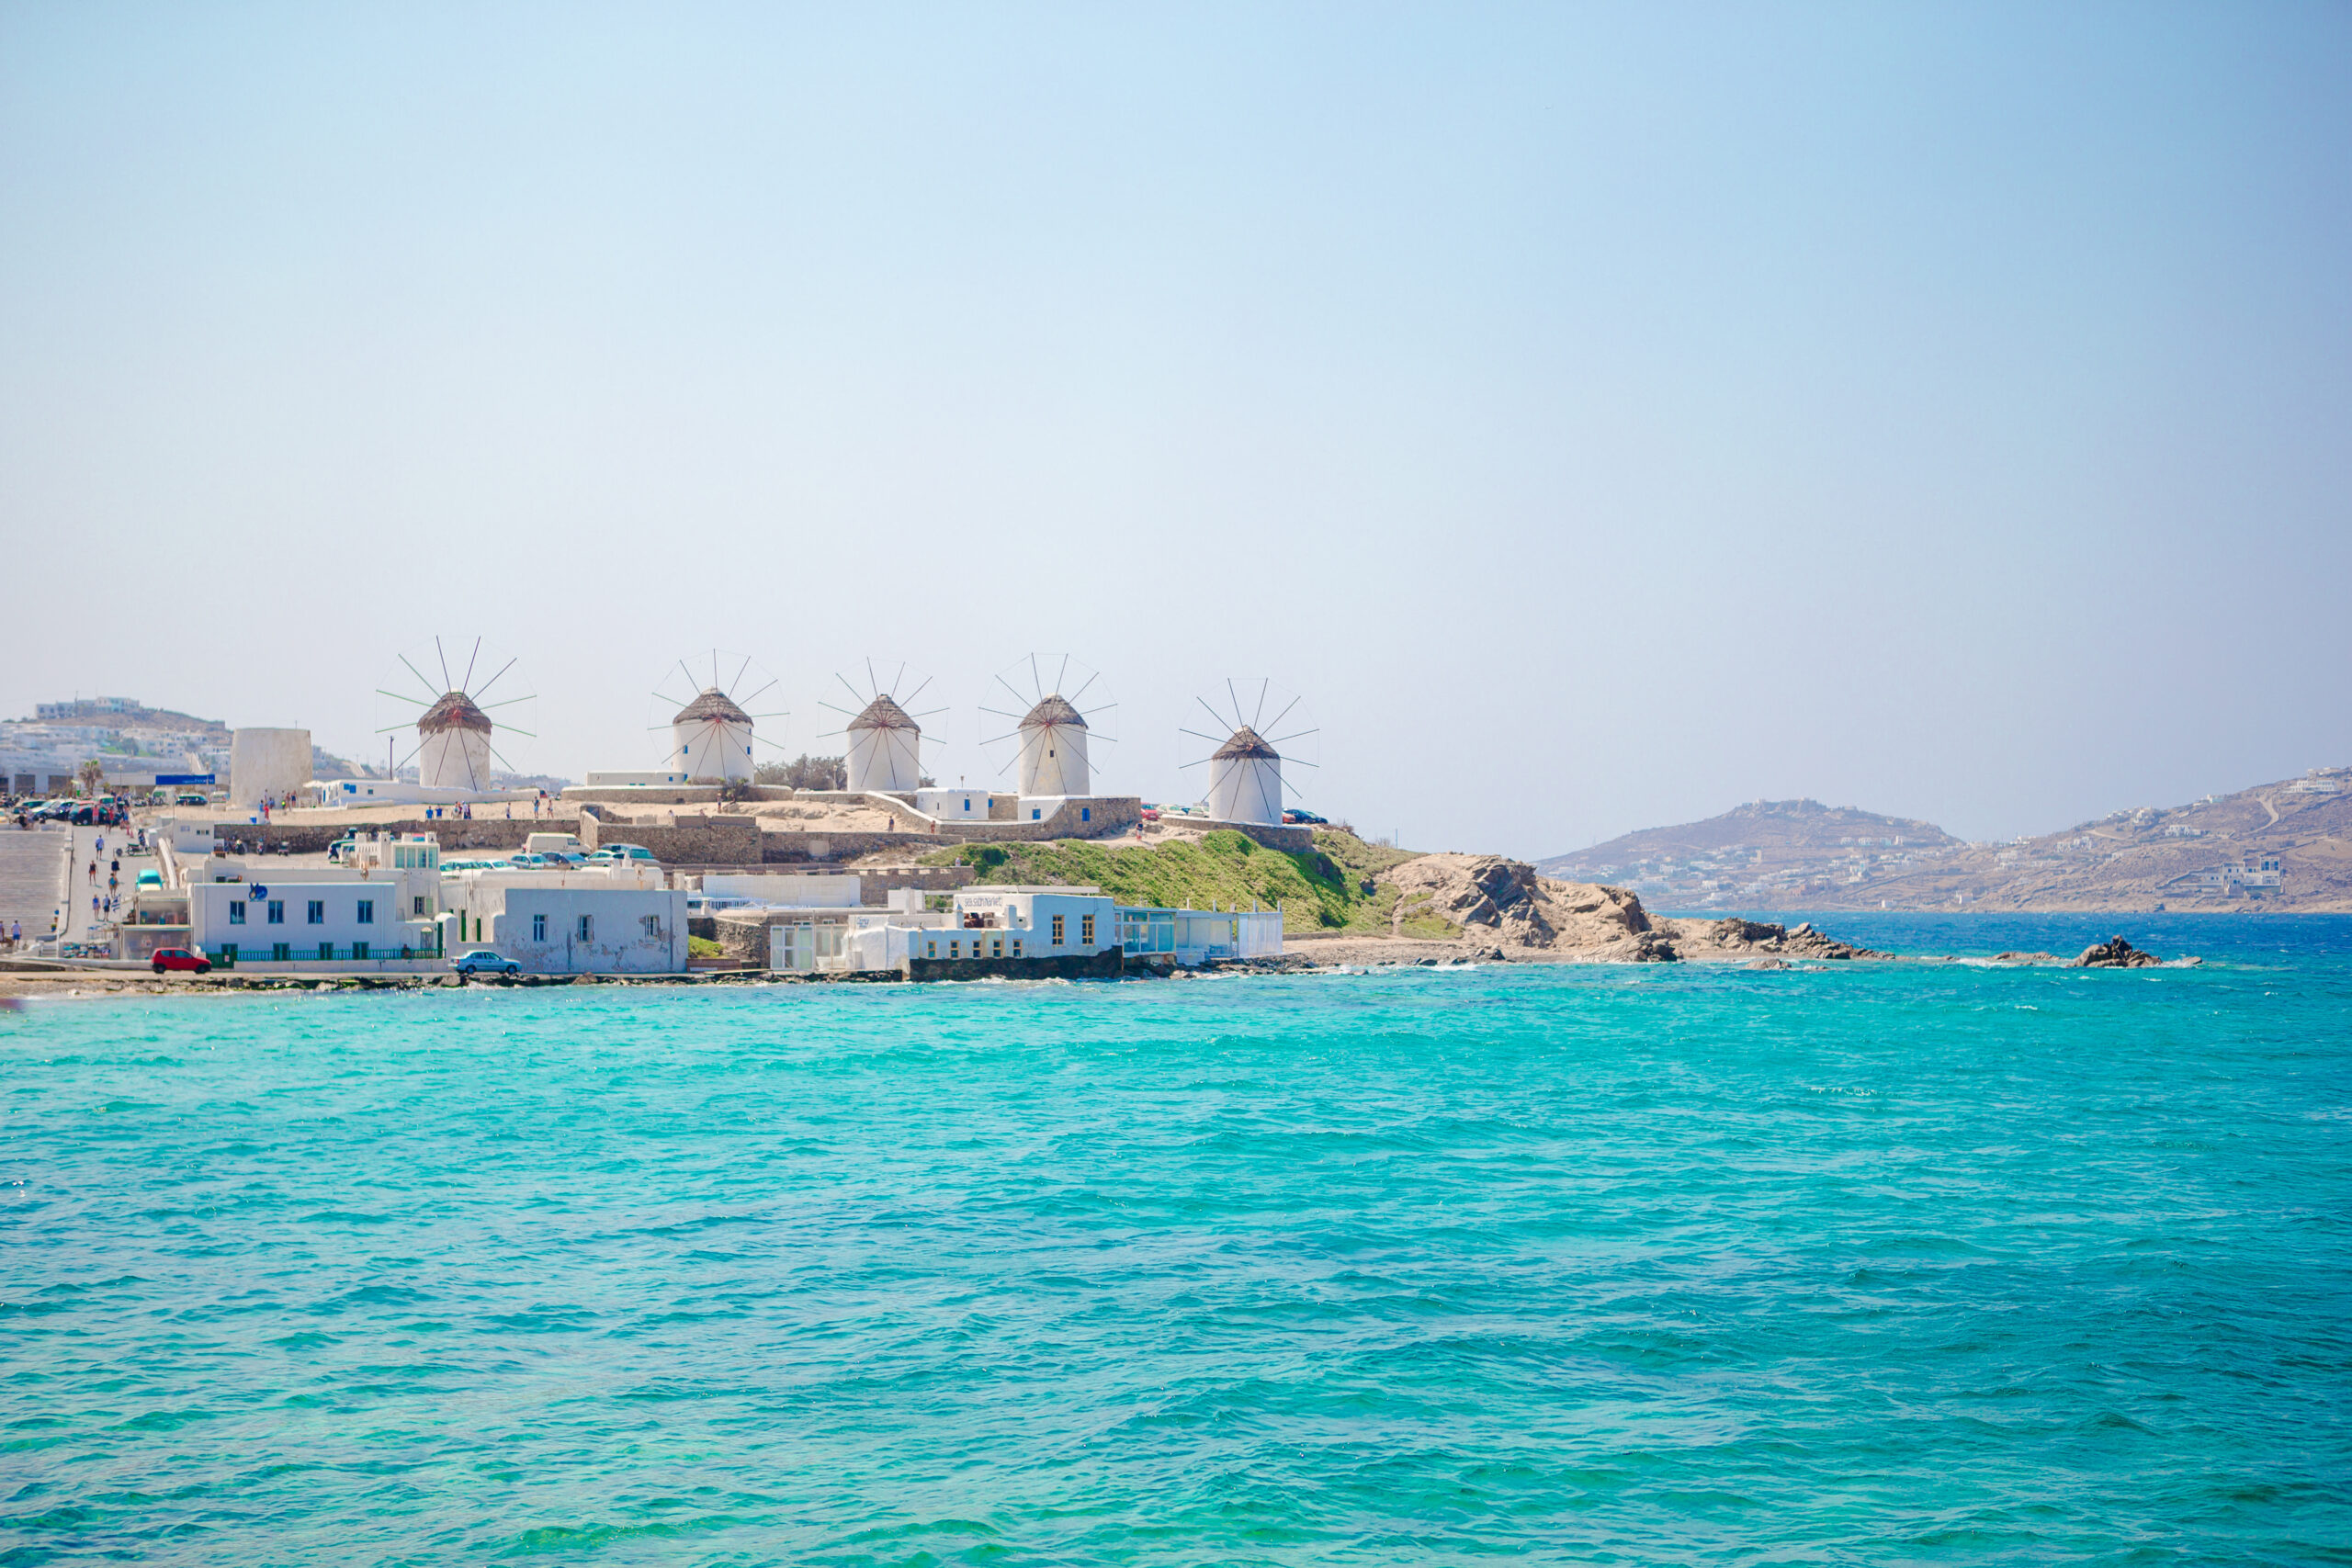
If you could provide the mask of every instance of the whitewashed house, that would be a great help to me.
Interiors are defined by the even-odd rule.
[[[187,888],[190,943],[218,963],[241,968],[292,965],[352,967],[434,957],[439,952],[435,921],[409,916],[406,908],[416,896],[399,878],[365,879],[350,874],[327,876],[304,869],[288,879],[244,882],[190,881]]]

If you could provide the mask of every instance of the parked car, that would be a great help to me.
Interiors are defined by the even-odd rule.
[[[187,949],[168,948],[157,950],[152,956],[152,967],[154,974],[161,975],[168,971],[185,971],[206,975],[211,968],[210,961],[200,953]]]
[[[1141,818],[1146,821],[1157,821],[1160,819],[1161,814],[1160,810],[1155,807],[1146,807],[1140,812]]]
[[[520,869],[536,869],[547,867],[550,863],[548,856],[537,852],[526,851],[514,852],[507,858],[507,865]]]
[[[176,795],[174,803],[180,807],[202,807],[209,804],[207,797],[200,794],[183,793]]]
[[[591,863],[616,863],[626,861],[638,861],[653,862],[657,857],[645,846],[625,843],[616,843],[603,846],[586,858]]]
[[[589,857],[580,852],[558,849],[541,852],[546,863],[556,867],[582,866],[588,863]]]
[[[328,851],[329,863],[339,863],[344,856],[355,848],[356,840],[353,836],[345,836],[331,844]]]
[[[1313,825],[1328,825],[1328,818],[1309,811],[1302,809],[1294,809],[1283,812],[1283,819],[1286,824]]]
[[[450,970],[462,976],[474,976],[487,973],[511,976],[519,973],[519,963],[504,957],[491,950],[482,949],[469,952],[450,959]]]

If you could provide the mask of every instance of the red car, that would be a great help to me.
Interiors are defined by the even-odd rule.
[[[191,971],[199,975],[208,973],[211,967],[209,960],[199,953],[185,949],[168,948],[156,951],[152,956],[153,972],[160,976],[168,970]]]

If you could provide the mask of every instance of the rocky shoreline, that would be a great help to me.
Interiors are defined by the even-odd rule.
[[[1188,980],[1214,976],[1351,973],[1375,969],[1448,968],[1502,964],[1718,964],[1767,971],[1816,968],[1856,962],[1985,964],[2078,968],[2186,967],[2200,964],[2196,956],[2165,961],[2118,936],[2066,962],[2049,953],[2006,952],[1989,960],[1888,953],[1850,944],[1803,923],[1792,929],[1734,917],[1717,920],[1646,917],[1632,896],[1603,888],[1610,897],[1571,908],[1615,933],[1596,944],[1534,946],[1464,938],[1451,940],[1310,936],[1295,941],[1292,951],[1275,958],[1215,961],[1193,969],[1137,960],[1124,977],[1126,981]],[[908,983],[895,973],[781,974],[756,968],[707,970],[669,975],[460,976],[451,974],[376,976],[189,975],[17,964],[0,974],[0,1008],[31,998],[82,998],[124,995],[234,995],[277,992],[385,992],[473,988],[526,990],[572,987],[674,987]],[[1523,912],[1519,936],[1532,929],[1539,910]],[[1496,904],[1498,918],[1517,905]]]

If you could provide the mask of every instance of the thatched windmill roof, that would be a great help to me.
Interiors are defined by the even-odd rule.
[[[717,686],[705,689],[675,715],[673,723],[677,724],[708,720],[752,726],[753,721],[747,713]]]
[[[888,694],[876,695],[846,727],[849,730],[908,730],[920,732],[920,726]]]
[[[1057,693],[1047,696],[1035,705],[1020,722],[1020,728],[1027,729],[1066,726],[1086,729],[1086,720],[1074,705]]]
[[[1249,726],[1244,725],[1233,732],[1229,739],[1212,754],[1212,760],[1251,759],[1280,760],[1280,753]]]
[[[487,734],[495,730],[494,722],[463,692],[452,691],[445,694],[420,716],[416,724],[420,732],[428,735],[457,729],[470,730]]]

